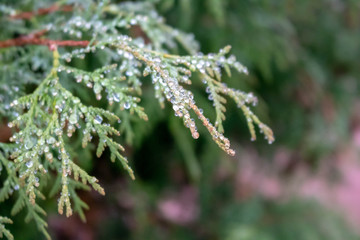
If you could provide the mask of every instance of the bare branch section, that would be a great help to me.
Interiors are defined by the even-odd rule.
[[[44,30],[36,33],[23,36],[13,39],[6,40],[4,41],[0,41],[0,48],[6,48],[15,46],[36,45],[42,45],[50,47],[52,50],[52,46],[66,46],[81,47],[85,47],[89,45],[89,41],[64,40],[54,40],[42,38],[39,38],[44,34],[45,34],[46,30]]]
[[[73,7],[70,5],[58,6],[60,5],[55,4],[47,8],[41,8],[35,11],[23,12],[10,16],[10,19],[30,19],[35,16],[40,16],[49,14],[55,12],[60,11],[65,12],[69,12],[73,11]]]
[[[59,40],[53,40],[49,39],[41,38],[48,30],[42,30],[37,32],[27,35],[16,38],[3,41],[0,41],[0,48],[5,48],[17,46],[34,45],[41,45],[48,46],[52,51],[58,46],[60,46],[87,47],[90,41]],[[10,19],[30,19],[33,17],[46,15],[55,12],[60,11],[65,12],[69,12],[73,11],[73,6],[69,5],[59,6],[57,3],[47,8],[41,8],[35,11],[23,12],[10,16]]]

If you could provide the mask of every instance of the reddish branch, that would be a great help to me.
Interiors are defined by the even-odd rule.
[[[38,32],[16,38],[3,41],[0,41],[0,48],[4,48],[16,46],[35,45],[40,45],[49,46],[50,50],[54,50],[58,46],[69,46],[86,47],[89,43],[89,41],[62,40],[52,40],[44,38],[40,38],[48,31],[46,30],[42,30]],[[35,16],[45,15],[54,12],[59,11],[68,12],[73,10],[73,7],[71,5],[67,5],[61,6],[55,4],[47,8],[41,8],[35,11],[31,12],[22,12],[17,14],[10,17],[12,19],[29,19]]]
[[[48,46],[52,51],[54,46],[65,46],[84,47],[88,46],[89,42],[89,41],[64,40],[52,40],[43,38],[39,38],[46,33],[46,29],[38,32],[13,39],[6,40],[4,41],[0,41],[0,48],[6,48],[15,46],[36,45],[41,45]]]
[[[29,19],[35,16],[47,15],[47,14],[58,11],[69,12],[73,10],[73,7],[70,5],[59,6],[56,4],[53,5],[47,8],[41,8],[35,11],[23,12],[22,12],[9,17],[12,19]]]
[[[5,48],[15,46],[33,45],[37,45],[54,46],[52,45],[59,46],[73,46],[86,47],[89,43],[89,41],[84,41],[64,40],[52,40],[48,39],[32,38],[25,38],[19,37],[21,38],[17,38],[4,41],[0,41],[0,48]]]

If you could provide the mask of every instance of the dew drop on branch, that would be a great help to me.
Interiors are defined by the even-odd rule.
[[[97,124],[101,124],[103,120],[103,118],[101,116],[97,115],[94,120],[95,123]]]
[[[76,124],[78,122],[78,118],[76,114],[74,112],[69,118],[69,122],[72,124]]]
[[[130,103],[129,102],[125,102],[124,105],[125,110],[126,109],[130,109]]]
[[[33,166],[33,162],[31,161],[30,161],[26,162],[26,164],[27,168],[31,168]]]

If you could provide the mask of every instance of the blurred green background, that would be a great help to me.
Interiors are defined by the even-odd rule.
[[[134,135],[124,134],[124,139],[128,144],[126,153],[136,173],[137,181],[131,181],[121,168],[101,159],[86,164],[89,152],[79,153],[85,167],[94,175],[98,177],[107,194],[104,198],[93,192],[84,192],[80,195],[90,206],[87,216],[87,223],[82,223],[76,215],[69,219],[56,213],[56,203],[53,199],[42,203],[48,208],[49,230],[54,239],[114,239],[238,240],[343,240],[360,239],[359,225],[360,221],[360,167],[359,163],[360,129],[360,0],[350,0],[159,0],[154,2],[168,24],[193,34],[200,43],[202,53],[216,52],[225,45],[232,45],[232,52],[249,70],[249,76],[236,75],[226,80],[230,86],[255,93],[259,98],[259,106],[253,110],[275,132],[276,140],[271,146],[259,136],[257,142],[251,142],[244,117],[234,104],[229,103],[225,125],[225,135],[229,136],[237,152],[236,157],[230,158],[219,150],[204,129],[200,129],[200,139],[194,141],[179,119],[174,117],[169,106],[163,112],[153,98],[153,92],[145,89],[143,105],[150,118],[148,123],[129,121],[134,131]],[[42,239],[40,233],[34,231],[34,224],[23,224],[23,214],[14,218],[15,224],[9,227],[16,239]],[[211,106],[199,84],[197,101],[207,112],[211,112]],[[4,215],[9,211],[4,207],[0,211]],[[9,201],[1,206],[11,205]]]

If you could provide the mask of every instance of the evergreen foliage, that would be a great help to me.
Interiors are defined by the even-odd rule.
[[[128,2],[117,4],[109,2],[77,1],[71,0],[52,5],[46,1],[5,1],[0,6],[2,29],[0,36],[0,81],[1,100],[0,111],[2,119],[7,119],[14,133],[10,139],[13,143],[9,144],[1,144],[0,165],[7,177],[0,191],[0,201],[4,201],[14,194],[17,199],[11,213],[16,214],[24,208],[28,211],[25,221],[34,220],[42,233],[50,240],[46,229],[47,224],[43,217],[47,214],[38,203],[37,198],[45,199],[43,188],[49,182],[52,186],[49,196],[54,196],[59,193],[58,204],[58,212],[69,217],[75,211],[85,220],[84,209],[88,208],[87,204],[80,199],[76,192],[77,189],[90,190],[90,187],[101,194],[105,194],[96,177],[90,175],[75,161],[72,145],[72,137],[80,139],[84,148],[96,137],[96,154],[99,158],[108,147],[111,161],[119,161],[133,180],[135,177],[123,153],[124,147],[118,143],[119,129],[125,128],[122,120],[134,115],[143,120],[149,120],[145,110],[141,105],[143,83],[148,81],[152,83],[155,95],[161,107],[165,107],[165,102],[169,102],[175,113],[190,131],[193,138],[197,139],[199,135],[195,118],[204,125],[216,144],[228,154],[233,156],[235,152],[230,146],[230,142],[224,135],[225,105],[227,97],[233,100],[246,117],[252,140],[256,140],[255,125],[259,128],[269,143],[274,141],[273,132],[252,112],[251,107],[257,105],[257,98],[251,93],[247,93],[227,86],[222,80],[224,74],[231,77],[231,69],[247,74],[247,69],[237,61],[234,55],[229,56],[230,46],[225,47],[215,54],[202,54],[193,36],[166,25],[164,19],[158,15],[150,3],[136,3]],[[212,102],[216,113],[214,124],[197,104],[190,85],[197,79],[193,75],[198,75],[204,85],[204,89]],[[0,231],[11,240],[11,234],[4,228],[2,223],[12,223],[8,218],[0,218]],[[91,68],[83,63],[90,56],[95,56],[97,68]],[[95,97],[100,103],[95,106],[91,106],[85,95],[89,98]],[[180,54],[186,50],[188,55]]]
[[[358,66],[358,57],[360,53],[360,2],[355,0],[346,1],[312,0],[295,1],[291,0],[271,0],[247,1],[225,0],[200,0],[195,2],[186,0],[172,1],[162,0],[164,13],[170,23],[188,31],[196,33],[203,49],[208,50],[215,49],[225,44],[231,44],[233,53],[251,70],[250,80],[236,86],[243,88],[249,87],[256,95],[265,98],[266,106],[260,111],[268,113],[271,119],[277,120],[271,125],[277,136],[277,144],[291,149],[310,162],[317,161],[332,154],[335,145],[340,145],[348,141],[352,127],[352,110],[356,103],[360,92],[359,84],[360,70]],[[188,18],[181,18],[185,13]]]

